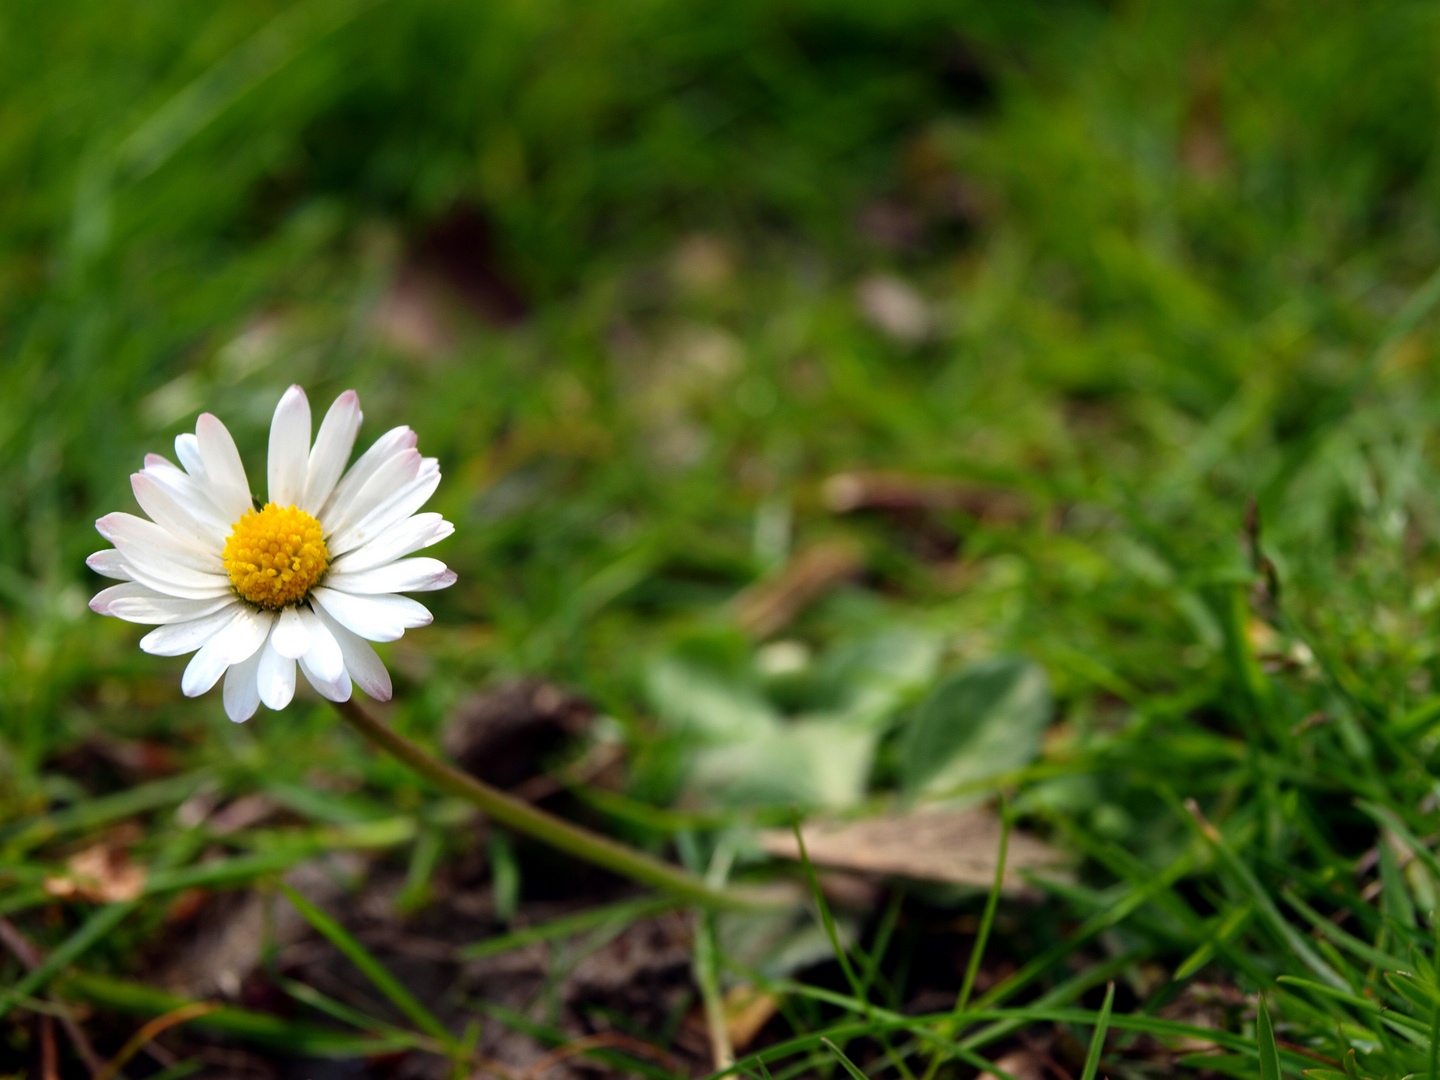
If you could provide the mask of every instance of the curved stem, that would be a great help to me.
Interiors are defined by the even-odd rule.
[[[573,824],[492,787],[429,754],[426,750],[374,718],[354,699],[333,703],[343,718],[364,737],[449,794],[469,802],[497,822],[634,881],[661,889],[681,899],[708,907],[732,909],[752,909],[774,906],[774,899],[752,892],[711,887],[698,877],[612,839]]]

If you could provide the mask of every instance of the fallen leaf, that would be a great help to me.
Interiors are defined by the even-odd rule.
[[[1045,1060],[1041,1055],[1029,1050],[1017,1050],[1006,1053],[992,1062],[999,1073],[986,1071],[978,1076],[975,1080],[1000,1080],[1001,1075],[1007,1075],[1017,1080],[1045,1080],[1046,1076]]]
[[[954,809],[930,808],[851,821],[806,823],[801,830],[809,859],[819,866],[984,888],[993,885],[1002,824],[991,811],[980,808]],[[1012,895],[1030,892],[1021,872],[1044,870],[1049,877],[1068,877],[1061,854],[1031,833],[1011,829],[1002,892]],[[792,830],[767,830],[760,838],[763,849],[776,857],[799,859],[799,850]]]
[[[136,899],[144,892],[147,876],[144,867],[130,863],[126,852],[122,848],[100,843],[73,856],[66,863],[67,874],[48,877],[44,883],[45,892],[56,898],[76,898],[98,903],[117,903]]]
[[[743,1050],[750,1044],[779,1009],[779,998],[746,982],[734,986],[725,994],[724,1009],[730,1042],[734,1050]]]

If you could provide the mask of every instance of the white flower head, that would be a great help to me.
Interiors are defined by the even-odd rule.
[[[257,510],[236,445],[220,419],[202,413],[193,434],[180,434],[174,444],[182,469],[160,455],[146,455],[143,471],[132,474],[132,489],[147,518],[112,512],[96,521],[97,531],[115,546],[90,556],[86,563],[99,574],[123,581],[98,593],[89,606],[98,613],[158,627],[140,640],[141,649],[160,656],[194,654],[183,674],[182,691],[194,698],[225,676],[223,699],[228,716],[237,723],[252,716],[261,702],[274,711],[287,707],[294,693],[297,665],[318,693],[333,701],[349,700],[353,682],[379,701],[391,698],[390,676],[369,642],[393,640],[433,619],[426,607],[400,593],[441,589],[454,583],[456,574],[434,558],[406,557],[449,536],[455,529],[437,513],[416,513],[439,486],[438,460],[420,456],[414,431],[402,425],[384,434],[345,471],[362,419],[357,393],[347,390],[333,403],[311,445],[311,412],[305,394],[297,384],[283,394],[271,423],[268,461],[268,503]]]

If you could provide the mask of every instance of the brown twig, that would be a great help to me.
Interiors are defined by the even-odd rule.
[[[52,1017],[48,1015],[43,1015],[39,1018],[41,1071],[42,1080],[59,1080],[56,1044],[54,1034],[54,1022]]]
[[[864,554],[859,545],[842,539],[818,544],[799,554],[777,574],[744,590],[733,602],[736,622],[748,633],[760,638],[768,637],[784,627],[806,607],[841,582],[856,576],[864,569]]]
[[[145,1045],[168,1029],[213,1012],[221,1008],[221,1004],[210,1002],[195,1002],[180,1007],[150,1021],[140,1028],[113,1058],[102,1069],[95,1080],[112,1080],[130,1059],[134,1057]]]

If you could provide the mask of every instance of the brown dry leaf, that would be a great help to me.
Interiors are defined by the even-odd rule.
[[[726,994],[724,1000],[724,1009],[729,1038],[732,1048],[737,1051],[742,1051],[750,1044],[779,1009],[779,998],[750,984],[742,983],[731,988]]]
[[[841,869],[986,888],[993,885],[1002,824],[991,811],[981,808],[951,809],[930,808],[851,821],[808,823],[801,829],[807,853],[813,864]],[[1030,891],[1020,872],[1041,869],[1050,877],[1067,877],[1062,855],[1031,833],[1011,829],[1002,891],[1013,896]],[[761,846],[772,855],[792,859],[800,858],[793,831],[771,830],[761,834]]]
[[[144,868],[129,862],[127,853],[121,848],[101,843],[74,855],[67,862],[67,875],[48,877],[44,883],[45,892],[57,898],[77,898],[99,903],[112,903],[135,900],[144,892],[148,876]]]
[[[864,567],[861,549],[851,542],[832,541],[819,544],[797,555],[775,576],[758,583],[742,592],[735,602],[736,621],[747,631],[759,637],[768,637],[786,625],[803,609],[837,584],[858,574]]]
[[[1047,1072],[1044,1057],[1034,1051],[1021,1049],[1009,1052],[994,1060],[993,1065],[1002,1072],[1018,1080],[1046,1080]],[[988,1070],[978,1076],[975,1080],[1000,1080],[1000,1074]]]

